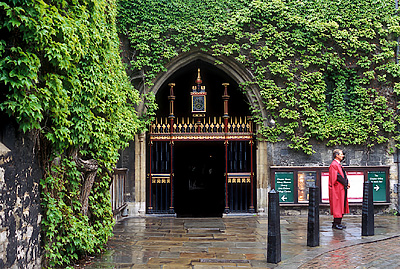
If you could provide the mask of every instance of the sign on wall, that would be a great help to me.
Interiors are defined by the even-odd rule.
[[[353,202],[362,203],[363,197],[363,189],[364,177],[364,173],[360,171],[348,171],[350,172],[346,172],[350,187],[348,190],[348,202]]]
[[[368,180],[372,183],[373,187],[373,201],[376,202],[386,202],[386,172],[382,171],[369,171],[368,174]]]
[[[298,178],[298,202],[301,203],[307,203],[309,199],[309,188],[311,187],[315,187],[316,185],[317,176],[316,175],[316,171],[300,171],[299,170],[297,180]]]
[[[280,202],[294,203],[294,173],[292,172],[275,172],[275,188],[279,193],[279,198]]]
[[[347,194],[348,196],[348,202],[357,202],[361,203],[363,198],[363,191],[364,173],[361,171],[348,171],[350,172],[346,172],[347,177],[350,184],[350,187]],[[321,175],[321,180],[322,202],[325,203],[329,203],[329,172],[322,172]]]
[[[329,203],[329,185],[328,187],[329,179],[329,172],[321,172],[321,201],[324,203]]]

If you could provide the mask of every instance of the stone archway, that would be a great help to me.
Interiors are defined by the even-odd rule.
[[[252,81],[253,79],[252,73],[232,58],[220,56],[218,58],[199,50],[194,51],[182,54],[173,59],[166,67],[167,71],[159,74],[153,81],[153,87],[143,89],[146,92],[152,92],[156,94],[160,88],[172,74],[176,72],[183,66],[185,66],[194,61],[199,60],[212,64],[215,64],[216,60],[223,63],[215,66],[224,72],[239,84],[246,82]],[[262,100],[258,86],[254,85],[250,85],[246,90],[245,95],[249,102],[253,104],[257,104],[261,109],[262,116],[266,119],[267,113],[262,104]],[[137,109],[140,114],[144,112],[145,108],[143,104]]]
[[[147,93],[152,91],[155,95],[164,83],[176,72],[181,68],[195,61],[200,60],[213,65],[218,61],[223,63],[215,66],[225,73],[239,84],[252,81],[253,77],[251,73],[239,63],[233,59],[228,57],[215,57],[200,50],[196,50],[182,54],[175,58],[166,66],[167,71],[159,74],[153,81],[153,86],[149,88],[144,88],[143,91]],[[128,211],[130,215],[144,215],[146,211],[146,138],[145,134],[140,134],[135,137],[135,165],[134,169],[135,189],[135,202],[128,204]],[[267,191],[269,179],[269,174],[267,152],[267,143],[263,141],[258,141],[256,151],[256,167],[257,183],[256,187],[257,191],[257,212],[261,214],[265,213],[267,208]],[[263,107],[259,89],[256,85],[251,85],[246,88],[245,95],[249,103],[258,105],[261,109],[262,116],[266,118],[267,114]],[[138,113],[142,114],[146,109],[143,104],[138,107]]]

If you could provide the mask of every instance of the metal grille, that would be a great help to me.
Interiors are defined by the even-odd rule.
[[[172,185],[171,162],[172,148],[169,142],[160,141],[156,141],[151,144],[150,149],[150,171],[148,179],[148,192],[150,195],[148,198],[148,213],[170,213],[172,205],[171,201],[172,193]]]

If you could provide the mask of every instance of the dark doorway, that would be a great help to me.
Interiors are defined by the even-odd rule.
[[[238,83],[214,65],[198,60],[183,67],[173,74],[160,88],[156,96],[156,101],[159,107],[157,111],[157,117],[164,117],[169,115],[169,107],[168,96],[170,92],[170,86],[167,85],[172,82],[176,84],[174,88],[176,98],[174,104],[175,107],[174,112],[175,117],[186,117],[191,115],[191,98],[190,93],[192,90],[192,86],[196,85],[197,71],[200,67],[201,73],[202,85],[206,86],[207,98],[207,117],[219,117],[223,115],[223,110],[224,106],[222,97],[224,90],[222,83],[229,83],[228,89],[229,99],[229,116],[246,116],[251,115],[246,97],[240,89]]]
[[[224,146],[222,142],[175,142],[174,149],[174,168],[175,174],[174,181],[174,197],[175,211],[178,217],[221,217],[224,210],[225,194],[224,188],[225,184],[224,176],[225,166]]]

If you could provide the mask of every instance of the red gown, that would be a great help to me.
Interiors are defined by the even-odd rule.
[[[342,218],[343,214],[349,213],[349,207],[346,195],[345,194],[345,190],[344,185],[337,181],[337,177],[338,173],[344,178],[344,174],[340,165],[336,160],[333,160],[329,168],[329,193],[330,211],[334,218]]]

